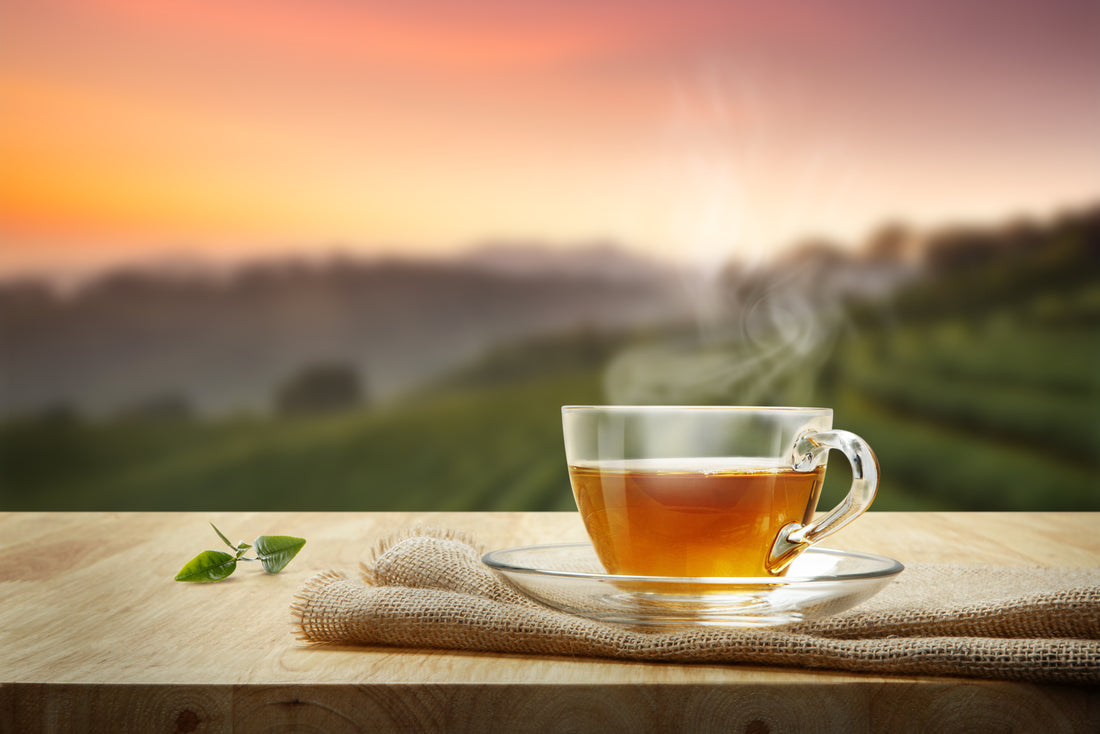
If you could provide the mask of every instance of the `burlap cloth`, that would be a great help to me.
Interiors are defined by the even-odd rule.
[[[528,598],[480,561],[481,551],[470,539],[447,531],[420,529],[400,534],[381,544],[358,580],[336,572],[324,572],[307,581],[292,607],[298,637],[307,642],[375,645],[690,663],[771,665],[905,675],[946,675],[1042,682],[1100,684],[1100,569],[1029,569],[911,564],[889,587],[858,607],[830,618],[780,627],[735,629],[707,627],[656,631],[590,620],[554,610]]]

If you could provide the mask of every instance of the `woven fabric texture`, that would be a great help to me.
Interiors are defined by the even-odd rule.
[[[402,533],[382,543],[358,579],[336,571],[318,574],[301,589],[292,608],[299,639],[313,643],[357,644],[652,661],[772,665],[897,675],[941,675],[1040,682],[1100,684],[1100,569],[1028,569],[911,564],[889,587],[859,607],[826,619],[778,627],[733,629],[706,627],[658,631],[594,621],[555,610],[530,599],[481,562],[481,551],[471,539],[445,530],[425,528]]]

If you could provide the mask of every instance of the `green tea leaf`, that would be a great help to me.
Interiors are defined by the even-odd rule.
[[[238,548],[232,544],[226,536],[211,522],[210,524],[222,541],[233,550],[237,550]]]
[[[306,542],[305,539],[289,536],[258,536],[254,542],[254,546],[258,557],[267,573],[278,574],[294,558]]]
[[[175,581],[205,583],[223,580],[234,572],[237,560],[234,556],[224,552],[207,550],[199,554],[182,567],[175,577]]]

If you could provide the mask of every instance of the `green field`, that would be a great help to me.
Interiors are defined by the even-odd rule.
[[[468,379],[387,404],[335,415],[291,418],[239,418],[216,421],[125,422],[97,425],[57,417],[10,425],[0,431],[0,474],[3,478],[2,504],[5,509],[129,510],[568,510],[573,508],[561,443],[560,405],[602,402],[600,365],[581,367],[569,360],[548,369],[540,359],[519,370],[512,351],[510,377],[484,381]],[[1100,486],[1094,464],[1100,450],[1094,364],[1099,356],[1091,328],[1015,329],[978,336],[946,323],[891,329],[887,336],[865,333],[842,341],[815,402],[836,408],[835,424],[863,435],[878,452],[883,481],[874,507],[881,510],[1100,510]],[[832,461],[823,503],[835,502],[846,487],[849,473],[841,460]],[[1046,370],[1046,354],[1073,355]],[[577,341],[567,337],[554,341],[563,354]]]
[[[372,510],[544,510],[571,509],[572,503],[561,445],[560,406],[563,400],[593,401],[600,394],[595,374],[560,375],[495,387],[448,390],[371,409],[337,415],[291,419],[237,419],[208,423],[192,422],[92,426],[37,423],[8,427],[0,435],[3,484],[2,505],[7,509],[185,510],[189,509]]]
[[[122,419],[96,424],[62,412],[0,424],[0,508],[11,510],[567,510],[573,507],[564,461],[559,407],[564,404],[605,402],[601,384],[607,361],[642,336],[581,330],[501,345],[476,362],[407,397],[338,414],[210,419]],[[862,434],[879,455],[883,477],[875,507],[881,510],[1100,510],[1100,212],[1089,219],[1068,219],[1028,248],[1009,250],[1000,233],[976,250],[956,241],[929,261],[940,266],[883,302],[850,302],[845,329],[812,381],[773,390],[765,403],[814,403],[835,408],[834,425]],[[842,462],[833,460],[823,502],[830,505],[845,490],[848,474]],[[743,399],[733,393],[710,397],[709,402],[741,403]]]

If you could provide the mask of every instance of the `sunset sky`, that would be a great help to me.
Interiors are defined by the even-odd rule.
[[[986,222],[1100,201],[1100,2],[1079,0],[753,1],[371,0],[6,0],[0,7],[0,274],[76,271],[184,255],[219,261],[290,252],[450,254],[489,241],[538,241],[561,248],[606,239],[651,255],[710,261],[730,256],[761,257],[810,234],[855,244],[887,218],[927,227],[960,220]]]

